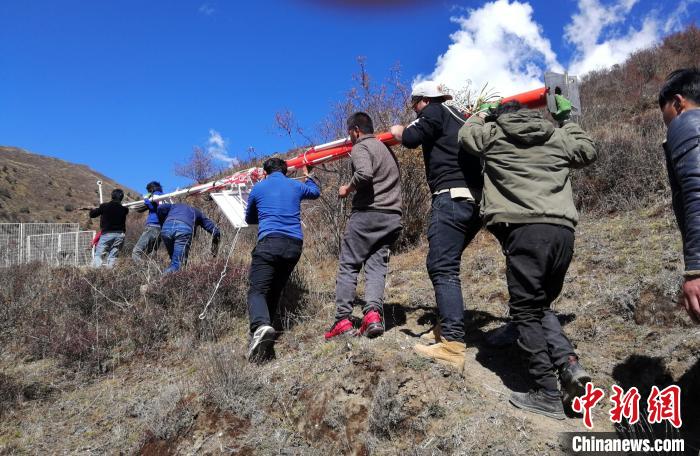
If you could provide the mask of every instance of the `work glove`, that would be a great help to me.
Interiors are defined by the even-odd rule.
[[[572,107],[571,101],[566,98],[562,95],[556,94],[555,99],[557,107],[557,111],[553,113],[552,112],[552,116],[557,122],[558,120],[560,127],[566,123],[570,120],[570,116]]]
[[[484,118],[485,118],[492,114],[495,110],[500,104],[500,102],[490,102],[486,103],[483,103],[478,106],[476,114]]]

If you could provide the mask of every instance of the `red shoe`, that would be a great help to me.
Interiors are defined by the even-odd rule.
[[[349,319],[345,318],[336,322],[331,328],[328,332],[326,332],[324,336],[326,340],[328,340],[334,337],[342,335],[347,333],[353,330],[353,324]]]
[[[369,338],[373,338],[382,335],[384,332],[384,327],[381,315],[376,310],[372,310],[364,315],[358,334],[359,336],[364,335]]]

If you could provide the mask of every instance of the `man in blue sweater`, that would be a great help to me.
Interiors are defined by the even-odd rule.
[[[162,273],[167,274],[178,270],[186,263],[192,239],[197,227],[200,226],[212,235],[212,253],[216,253],[220,236],[219,228],[197,208],[184,204],[178,204],[160,203],[157,208],[157,216],[162,223],[161,236],[171,260],[171,265]]]
[[[301,255],[303,242],[303,236],[300,217],[302,200],[319,198],[320,194],[319,186],[308,176],[308,169],[304,167],[304,183],[286,177],[287,167],[285,160],[277,158],[270,158],[263,165],[267,178],[253,187],[248,199],[246,213],[246,223],[251,224],[258,224],[258,243],[253,251],[249,277],[248,307],[250,319],[250,342],[247,356],[250,362],[262,362],[274,356],[273,347],[276,332],[271,325],[272,318],[277,312],[277,308],[281,293]]]
[[[147,191],[144,200],[145,207],[137,211],[142,212],[148,211],[148,215],[145,222],[145,228],[133,249],[132,254],[132,259],[137,262],[142,262],[143,256],[148,255],[157,250],[160,242],[160,236],[161,226],[157,214],[158,201],[151,201],[152,196],[163,195],[162,187],[160,183],[156,181],[148,182],[146,187]]]
[[[667,138],[664,144],[668,173],[672,194],[672,204],[682,238],[685,268],[681,302],[690,317],[696,324],[700,324],[700,70],[696,68],[678,69],[669,75],[659,93],[659,104],[665,124],[668,128]]]

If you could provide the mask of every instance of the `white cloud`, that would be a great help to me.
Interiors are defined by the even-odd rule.
[[[683,27],[683,20],[689,16],[688,9],[689,5],[699,3],[700,0],[684,0],[679,2],[675,10],[672,11],[668,16],[664,24],[663,29],[664,33],[667,34],[681,30]]]
[[[206,149],[209,154],[214,158],[218,160],[226,163],[230,166],[234,166],[239,164],[239,160],[235,157],[228,156],[227,146],[226,142],[220,133],[213,129],[210,129]]]
[[[544,70],[563,72],[565,68],[561,64],[542,28],[533,18],[533,7],[526,0],[492,0],[475,9],[459,9],[459,15],[450,19],[460,28],[450,35],[451,43],[443,54],[438,57],[432,74],[418,74],[413,83],[431,79],[446,85],[454,92],[464,88],[470,81],[472,89],[479,90],[486,82],[503,96],[517,93],[542,86]],[[570,74],[580,76],[593,70],[605,68],[623,62],[634,52],[655,45],[667,34],[681,29],[688,16],[689,5],[699,3],[700,0],[682,0],[672,5],[660,4],[640,15],[634,9],[639,9],[639,0],[578,0],[576,9],[565,28],[562,40],[572,44],[573,52],[566,66]]]
[[[451,90],[458,90],[466,85],[467,80],[471,81],[472,87],[479,90],[486,82],[503,96],[536,88],[542,85],[542,76],[545,69],[564,71],[551,47],[550,41],[544,35],[541,27],[534,20],[532,16],[533,10],[530,4],[514,0],[497,0],[484,4],[481,8],[469,10],[466,15],[451,18],[461,28],[450,36],[452,42],[445,53],[438,58],[434,71],[429,76],[419,75],[415,82],[427,79],[431,79],[447,85]]]
[[[581,75],[593,70],[606,68],[624,61],[634,52],[654,45],[661,39],[663,26],[657,18],[658,12],[653,9],[644,19],[640,28],[628,27],[626,31],[621,31],[618,27],[626,22],[633,7],[637,4],[639,0],[620,0],[604,5],[598,0],[578,0],[578,12],[572,16],[572,20],[565,28],[565,39],[574,45],[576,49],[569,67],[569,73],[577,75]]]
[[[198,11],[202,14],[207,16],[212,15],[215,11],[215,10],[210,4],[206,3],[204,3],[199,7]]]

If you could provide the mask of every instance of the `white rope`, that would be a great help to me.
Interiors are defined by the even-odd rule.
[[[233,240],[223,268],[218,281],[215,286],[211,296],[208,301],[204,307],[203,311],[199,315],[199,319],[201,320],[205,319],[208,308],[212,302],[219,288],[222,281],[226,275],[229,261],[237,243],[241,230],[240,226],[237,230]]]

